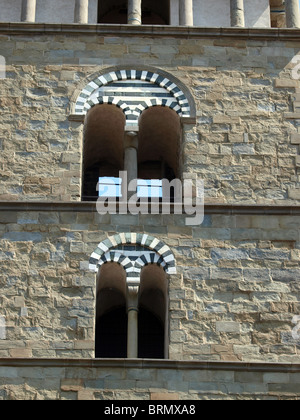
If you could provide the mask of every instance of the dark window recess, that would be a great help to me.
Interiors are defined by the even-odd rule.
[[[96,333],[95,354],[96,358],[127,358],[127,317],[126,308],[122,307],[109,312],[97,319],[96,326]]]
[[[139,311],[139,322],[138,345],[138,358],[159,359],[164,359],[164,328],[160,320],[156,316],[146,309],[140,308]]]

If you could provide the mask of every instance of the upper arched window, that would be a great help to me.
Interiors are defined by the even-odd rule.
[[[98,23],[123,24],[127,24],[128,7],[126,0],[98,0]],[[168,25],[170,21],[170,9],[169,0],[142,0],[142,23],[147,24]]]
[[[164,72],[160,73],[143,70],[128,70],[124,69],[110,72],[100,76],[89,83],[80,93],[75,104],[75,115],[85,115],[83,163],[82,199],[95,201],[98,195],[97,184],[100,178],[117,178],[120,171],[136,168],[132,179],[141,180],[141,189],[147,190],[148,181],[166,179],[170,181],[181,177],[181,171],[180,162],[181,118],[190,117],[194,107],[181,87],[177,80],[170,80]],[[130,149],[131,157],[126,152],[126,132],[136,132],[136,139],[135,146],[136,154]]]

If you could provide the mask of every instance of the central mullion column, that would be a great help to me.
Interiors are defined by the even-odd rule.
[[[127,358],[132,359],[138,359],[138,298],[139,286],[127,286],[127,303],[128,321],[127,344]]]
[[[124,170],[127,174],[127,179],[128,187],[131,181],[137,180],[138,176],[138,153],[137,155],[138,147],[138,127],[127,127],[127,125],[125,129],[124,142]],[[129,197],[136,193],[132,191],[128,193]]]

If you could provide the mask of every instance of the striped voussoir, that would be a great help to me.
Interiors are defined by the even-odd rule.
[[[168,246],[158,239],[147,234],[125,233],[120,233],[105,240],[99,244],[97,248],[92,254],[89,261],[89,269],[94,272],[98,272],[99,268],[104,264],[110,262],[115,262],[123,266],[126,272],[128,285],[139,285],[141,271],[144,266],[151,264],[155,264],[162,267],[166,272],[168,274],[176,274],[176,263],[174,255]],[[136,245],[145,251],[138,251],[138,258],[130,259],[130,256],[124,255],[124,253],[117,248],[123,245]]]
[[[119,107],[124,113],[128,124],[137,124],[139,116],[146,109],[155,106],[164,106],[173,109],[179,116],[186,117],[190,117],[190,108],[188,100],[180,88],[174,83],[168,79],[156,73],[149,71],[125,70],[119,70],[102,75],[88,84],[81,92],[77,100],[75,108],[75,114],[80,115],[84,115],[94,106],[100,104],[110,104]]]

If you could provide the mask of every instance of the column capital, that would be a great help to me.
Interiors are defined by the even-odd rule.
[[[138,129],[126,126],[125,128],[124,139],[124,149],[133,148],[138,149]]]
[[[127,289],[127,310],[128,312],[133,311],[137,311],[138,313],[138,302],[139,286],[128,286]]]
[[[127,357],[133,359],[138,357],[138,298],[139,286],[127,286],[127,302],[128,324],[127,350]]]

